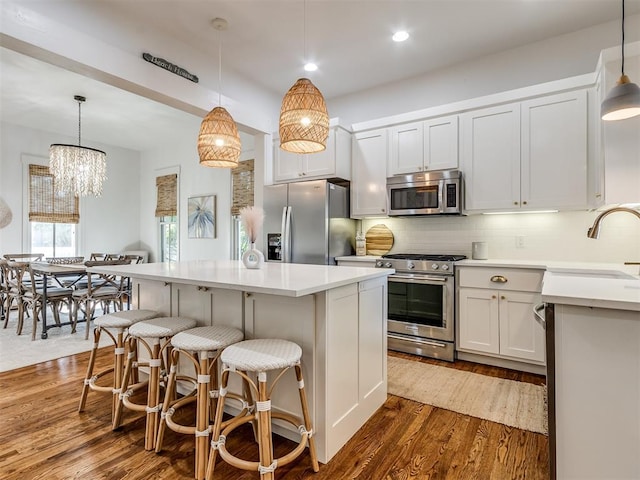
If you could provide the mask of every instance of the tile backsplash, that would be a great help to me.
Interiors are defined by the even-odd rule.
[[[600,239],[587,239],[587,230],[592,224],[599,212],[573,212],[490,215],[413,217],[405,218],[383,218],[362,220],[362,231],[365,232],[375,224],[384,224],[394,233],[394,243],[391,253],[423,253],[464,254],[471,259],[471,243],[477,241],[488,242],[489,259],[507,259],[606,262],[617,263],[628,261],[640,262],[640,220],[634,216],[626,213],[616,213],[608,216],[602,221]]]

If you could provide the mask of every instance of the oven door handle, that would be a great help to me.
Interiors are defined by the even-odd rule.
[[[410,338],[405,337],[398,335],[388,334],[388,338],[399,340],[407,341],[420,344],[438,347],[442,348],[446,348],[448,346],[444,343],[428,340],[418,339],[414,337]]]
[[[429,284],[435,282],[442,283],[446,283],[449,277],[445,276],[440,277],[419,275],[415,276],[406,275],[398,274],[393,274],[388,276],[388,280],[397,282],[406,283],[412,283]]]

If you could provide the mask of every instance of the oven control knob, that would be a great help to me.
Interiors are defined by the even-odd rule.
[[[384,266],[388,268],[391,268],[392,267],[392,263],[390,262],[386,262]]]
[[[446,270],[445,271],[449,270],[449,266],[446,264],[445,263],[442,267],[442,270]]]
[[[410,269],[415,269],[415,264],[411,262],[410,262],[407,264],[407,268]]]
[[[433,266],[431,266],[433,270],[437,270],[439,267],[439,265],[435,263],[433,264],[431,265]]]
[[[383,265],[384,265],[382,261],[377,261],[376,264],[377,267],[383,267]]]

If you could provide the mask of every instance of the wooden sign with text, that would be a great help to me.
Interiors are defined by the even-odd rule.
[[[197,76],[192,74],[186,70],[162,58],[156,57],[148,53],[143,53],[142,58],[147,61],[168,71],[182,77],[187,79],[195,83],[200,82]]]

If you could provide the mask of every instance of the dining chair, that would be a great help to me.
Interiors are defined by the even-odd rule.
[[[114,311],[123,311],[123,298],[126,293],[126,281],[127,277],[113,274],[103,274],[87,271],[86,280],[86,287],[79,288],[74,291],[72,295],[73,301],[73,310],[72,333],[75,333],[78,321],[79,312],[83,312],[86,323],[85,339],[88,339],[89,333],[89,324],[93,318],[96,306],[99,304],[104,314],[109,313],[111,306],[113,306]],[[83,264],[88,268],[97,266],[112,265],[125,265],[130,263],[126,260],[120,259],[118,260],[87,261]]]
[[[0,258],[0,312],[1,316],[0,319],[4,324],[3,328],[7,327],[9,319],[10,310],[14,301],[11,296],[10,274],[8,265],[8,261],[4,258]]]
[[[73,256],[71,257],[56,257],[46,258],[46,262],[50,264],[67,264],[65,265],[73,264],[84,263],[84,257],[80,256]]]
[[[41,311],[46,308],[51,308],[56,324],[60,326],[60,313],[62,305],[66,304],[71,316],[71,301],[73,290],[69,288],[51,286],[47,286],[47,300],[45,305],[44,300],[44,285],[42,281],[38,281],[40,274],[33,271],[32,265],[28,262],[9,262],[8,265],[16,286],[13,291],[12,296],[17,300],[18,306],[18,322],[16,332],[19,336],[22,332],[24,323],[24,317],[30,309],[32,320],[32,330],[31,339],[35,341],[37,329],[37,325]]]
[[[22,261],[26,262],[31,261],[41,261],[44,256],[44,253],[21,253],[17,254],[4,254],[4,258],[10,261]]]

